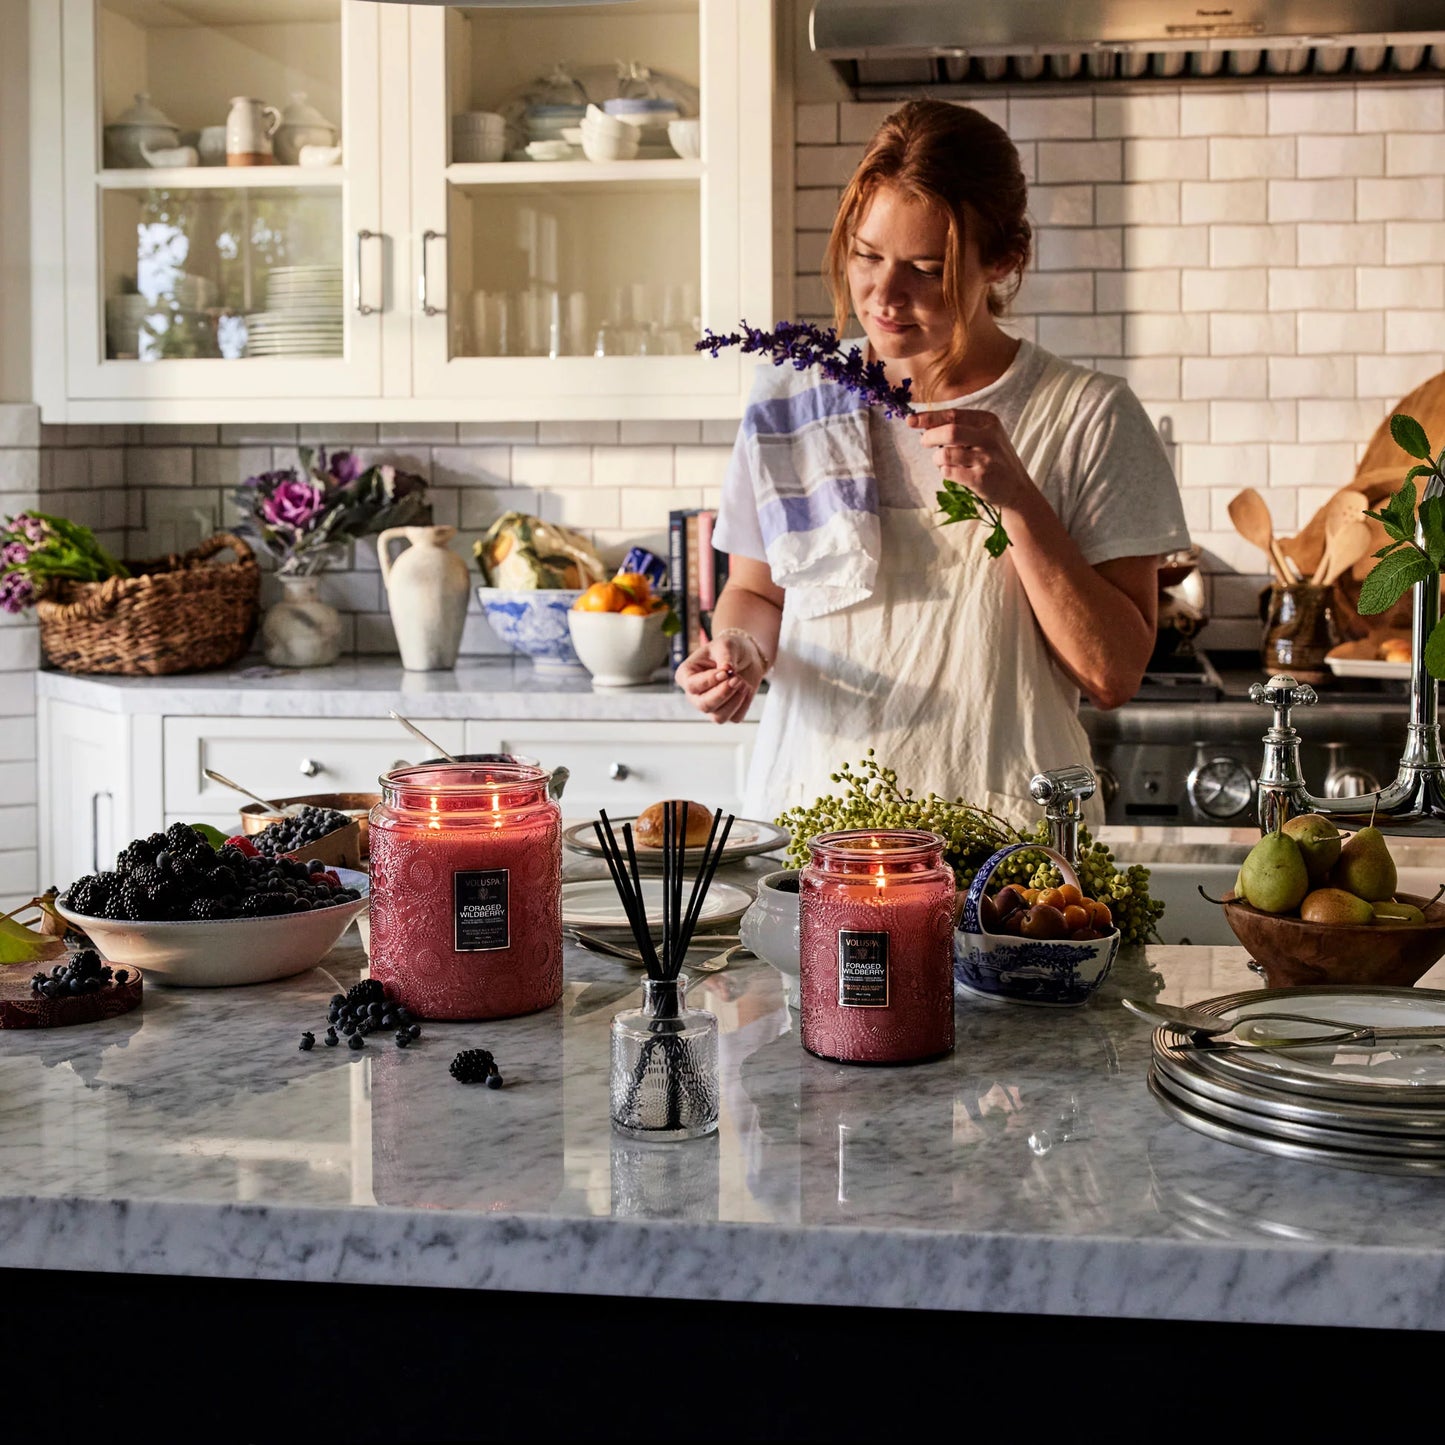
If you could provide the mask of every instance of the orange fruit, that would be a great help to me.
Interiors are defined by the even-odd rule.
[[[574,610],[589,612],[616,612],[629,605],[632,599],[623,589],[610,582],[597,582],[588,587],[573,605]]]
[[[632,572],[619,572],[612,580],[612,584],[622,589],[636,603],[647,603],[651,596],[651,586],[648,578],[643,574]]]
[[[1113,929],[1113,920],[1112,913],[1107,903],[1100,900],[1089,900],[1087,905],[1092,913],[1092,920],[1093,926],[1107,932]]]
[[[632,603],[620,609],[620,615],[629,616],[645,616],[650,615],[651,608],[637,603]]]

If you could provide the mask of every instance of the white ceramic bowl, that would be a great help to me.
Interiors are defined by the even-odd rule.
[[[700,156],[701,148],[700,120],[696,118],[672,120],[667,126],[667,137],[670,144],[679,157],[687,159],[695,159]]]
[[[799,1009],[800,899],[798,884],[800,869],[783,869],[766,874],[759,880],[755,901],[739,923],[740,940],[750,951],[773,967],[782,975],[786,1000],[793,1009]]]
[[[506,139],[504,133],[467,132],[462,134],[454,134],[452,148],[453,160],[458,163],[494,163],[502,161],[506,152]]]
[[[598,135],[624,136],[633,128],[626,121],[608,114],[595,105],[588,105],[584,115],[580,120],[580,127],[585,131],[589,130]],[[579,124],[579,122],[570,122],[570,124]]]
[[[582,664],[592,674],[594,686],[609,687],[637,686],[650,682],[654,674],[668,659],[668,639],[661,631],[667,612],[660,610],[645,616],[569,611],[567,618],[573,645]]]
[[[89,918],[75,913],[59,902],[56,907],[64,918],[85,931],[105,959],[114,966],[137,966],[152,980],[185,987],[219,987],[260,983],[292,976],[317,965],[368,904],[366,876],[350,870],[340,870],[345,884],[364,889],[362,899],[310,911],[279,916],[206,921],[132,922]]]
[[[581,594],[581,589],[506,589],[479,587],[477,593],[484,614],[497,635],[515,650],[531,657],[537,672],[579,674],[582,666],[569,633],[569,609]]]

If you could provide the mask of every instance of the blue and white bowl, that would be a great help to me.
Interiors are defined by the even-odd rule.
[[[580,589],[547,589],[519,590],[479,587],[477,591],[484,615],[498,636],[516,651],[531,657],[536,671],[585,675],[585,671],[573,646],[568,623],[568,612],[581,593]]]
[[[1042,1006],[1067,1007],[1083,1005],[1109,974],[1122,938],[1117,929],[1099,940],[1039,940],[985,932],[980,917],[980,907],[995,869],[1010,855],[1019,851],[1042,852],[1054,862],[1066,882],[1078,886],[1077,875],[1062,854],[1035,844],[1015,844],[995,852],[975,874],[954,937],[954,991]]]

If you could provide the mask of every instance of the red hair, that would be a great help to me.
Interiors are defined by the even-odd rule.
[[[842,197],[825,254],[824,277],[833,298],[835,325],[841,335],[852,311],[846,264],[856,230],[878,190],[886,185],[930,206],[947,221],[948,234],[943,273],[944,297],[955,316],[953,337],[935,372],[939,379],[958,369],[968,349],[968,332],[962,296],[965,234],[971,227],[981,265],[988,269],[1007,263],[1011,275],[990,289],[988,300],[990,314],[1001,315],[1016,294],[1032,250],[1032,229],[1026,217],[1027,187],[1016,148],[1004,130],[975,109],[934,100],[909,101],[885,119],[874,134]]]

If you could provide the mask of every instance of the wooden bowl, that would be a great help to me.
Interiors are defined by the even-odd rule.
[[[1270,988],[1323,984],[1411,987],[1445,954],[1445,900],[1429,905],[1424,897],[1399,893],[1398,900],[1424,909],[1426,923],[1401,925],[1331,925],[1306,922],[1298,918],[1265,914],[1241,899],[1231,898],[1224,902],[1226,919],[1237,938],[1261,967]]]
[[[359,823],[359,857],[369,857],[369,835],[368,818],[370,809],[380,802],[380,793],[326,793],[274,799],[281,806],[295,805],[325,807],[346,813]],[[248,836],[261,832],[269,823],[279,820],[282,814],[264,811],[258,804],[250,803],[240,807],[242,832]],[[343,866],[356,866],[354,862]]]

